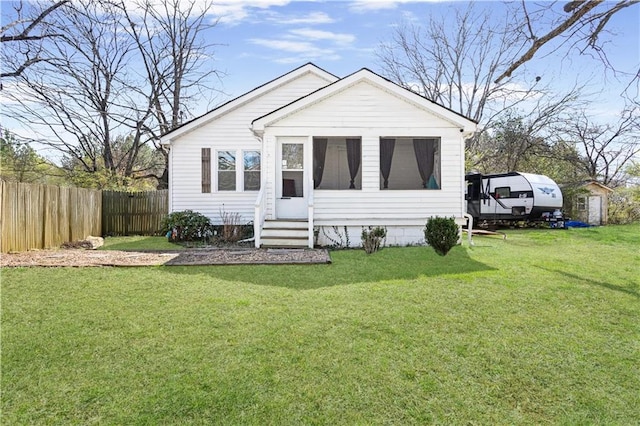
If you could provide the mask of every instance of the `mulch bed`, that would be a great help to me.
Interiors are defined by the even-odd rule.
[[[0,267],[18,267],[41,266],[52,267],[117,266],[153,266],[157,265],[174,266],[198,265],[279,264],[322,264],[331,263],[331,259],[327,250],[323,249],[257,249],[253,248],[231,249],[188,249],[176,251],[133,251],[70,249],[40,250],[0,255]]]

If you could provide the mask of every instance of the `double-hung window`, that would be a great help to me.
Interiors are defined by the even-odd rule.
[[[217,175],[218,191],[236,191],[237,186],[236,181],[236,151],[217,151]]]
[[[220,150],[216,152],[215,161],[216,191],[221,192],[229,192],[258,191],[260,188],[261,176],[261,155],[260,151],[254,150]],[[206,173],[205,170],[208,166],[208,152],[203,148],[203,192],[208,192],[204,182]]]
[[[244,191],[257,191],[260,189],[261,173],[261,158],[260,151],[243,151],[243,187]]]

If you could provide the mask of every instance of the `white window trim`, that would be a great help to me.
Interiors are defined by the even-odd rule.
[[[212,180],[215,180],[215,191],[212,190],[212,194],[214,192],[223,194],[228,193],[241,193],[245,192],[250,193],[256,193],[260,190],[244,190],[244,174],[245,170],[244,165],[244,158],[245,152],[257,152],[260,156],[260,168],[261,188],[263,184],[262,180],[264,163],[263,162],[262,149],[252,149],[248,148],[246,149],[215,149],[215,160],[213,178]],[[234,153],[235,157],[236,191],[229,191],[219,190],[219,152],[229,152]]]
[[[215,179],[215,192],[220,194],[239,192],[238,189],[238,150],[232,149],[215,149],[215,174],[214,172]],[[234,153],[235,157],[235,165],[236,183],[236,187],[234,191],[219,190],[219,152],[229,152]]]
[[[245,168],[244,157],[246,152],[257,152],[260,158],[260,170],[259,168],[260,176],[260,186],[262,187],[263,160],[262,153],[260,149],[243,149],[241,151],[242,159],[240,175],[241,186],[237,188],[241,188],[241,192],[257,193],[260,189],[254,190],[244,190],[244,182]]]

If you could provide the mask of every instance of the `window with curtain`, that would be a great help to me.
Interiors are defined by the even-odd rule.
[[[217,161],[217,187],[218,191],[236,191],[236,151],[219,151],[217,154],[218,163]]]
[[[245,151],[243,154],[243,162],[244,170],[243,175],[244,187],[244,191],[256,191],[260,189],[261,156],[259,151]]]
[[[425,137],[408,138],[382,137],[380,141],[380,189],[399,190],[427,189],[432,190],[441,189],[440,167],[440,139]]]
[[[362,188],[362,145],[360,137],[314,137],[313,142],[313,172],[314,188],[320,190],[324,189],[329,190],[343,190],[354,189],[358,190]]]

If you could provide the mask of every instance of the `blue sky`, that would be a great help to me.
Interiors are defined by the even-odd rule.
[[[215,0],[210,20],[219,19],[219,23],[205,34],[207,42],[216,44],[213,67],[226,74],[221,82],[211,82],[224,91],[210,103],[202,102],[189,111],[187,118],[200,115],[219,104],[242,94],[307,62],[312,62],[339,77],[343,77],[365,67],[382,74],[380,62],[376,55],[379,45],[391,38],[394,28],[402,23],[426,23],[430,15],[452,17],[454,8],[465,8],[469,3],[464,1],[412,0],[385,1],[381,0],[321,1],[259,0]],[[614,122],[625,102],[620,96],[632,79],[627,75],[617,75],[604,69],[600,60],[590,55],[579,55],[575,49],[567,56],[568,47],[550,42],[526,67],[559,94],[577,82],[588,82],[587,92],[591,95],[587,108],[589,114],[601,122]],[[637,72],[640,67],[640,3],[614,15],[607,27],[609,34],[604,34],[607,53],[614,67],[627,72]],[[489,8],[494,19],[502,19],[505,15],[505,5],[501,2],[474,2],[478,8]],[[27,128],[4,116],[2,125],[24,135],[28,136],[39,130],[31,126]],[[565,1],[554,3],[527,2],[528,7],[533,8],[540,5],[561,8]],[[10,12],[7,2],[0,0],[3,15]]]
[[[403,22],[424,23],[430,14],[450,16],[454,7],[465,7],[468,2],[414,1],[310,1],[259,0],[250,2],[234,1],[218,1],[214,11],[221,16],[219,24],[211,31],[210,40],[221,45],[216,48],[216,67],[227,73],[223,84],[226,95],[216,100],[223,101],[236,96],[309,61],[340,77],[344,76],[364,67],[381,72],[380,62],[375,53],[380,43],[390,38],[394,27]],[[624,105],[618,96],[629,82],[628,77],[605,73],[599,60],[588,55],[578,55],[575,51],[567,57],[567,47],[562,47],[554,54],[557,45],[551,45],[526,66],[549,80],[559,91],[577,81],[590,81],[588,90],[598,102],[593,104],[591,109],[595,115],[610,113]],[[608,28],[613,35],[607,35],[607,55],[617,69],[636,72],[640,66],[640,4],[617,14],[610,21]],[[505,14],[504,4],[500,2],[481,2],[476,6],[491,8],[497,19]]]

